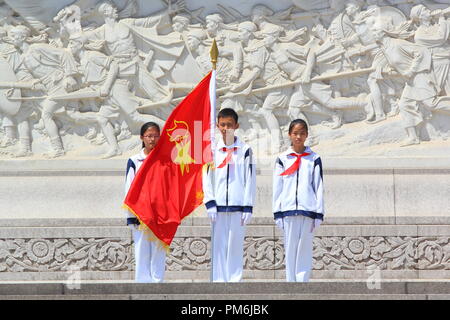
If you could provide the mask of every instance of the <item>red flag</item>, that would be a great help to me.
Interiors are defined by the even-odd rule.
[[[202,181],[202,169],[204,164],[212,161],[211,150],[211,136],[210,131],[213,118],[211,114],[215,109],[215,72],[211,71],[184,100],[174,109],[164,125],[159,142],[145,160],[136,175],[125,199],[124,206],[137,216],[141,223],[141,227],[151,235],[150,239],[155,240],[153,235],[160,240],[167,249],[171,243],[181,220],[195,210],[203,202]]]

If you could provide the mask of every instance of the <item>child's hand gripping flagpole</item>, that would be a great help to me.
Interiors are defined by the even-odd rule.
[[[212,170],[216,169],[215,168],[215,154],[214,150],[215,144],[215,126],[216,100],[216,67],[218,56],[218,51],[217,44],[214,38],[210,51],[210,55],[212,66],[212,72],[210,84],[210,103],[211,109],[210,124],[211,140],[212,164]],[[213,275],[214,243],[214,236],[215,222],[212,222],[211,241],[211,268],[210,281],[213,282]],[[215,184],[213,183],[213,189]],[[214,178],[214,173],[212,175]]]

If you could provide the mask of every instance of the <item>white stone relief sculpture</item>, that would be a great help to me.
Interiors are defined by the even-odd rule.
[[[388,271],[396,270],[403,271],[413,270],[417,271],[436,270],[446,271],[450,269],[449,254],[450,238],[445,236],[420,237],[402,236],[318,236],[314,240],[313,270],[335,271],[342,270],[364,270],[374,267]],[[20,238],[0,239],[0,273],[6,274],[11,273],[19,274],[23,272],[58,272],[70,270],[72,266],[83,272],[94,271],[134,271],[134,256],[131,238],[81,238],[69,237],[47,239],[37,238],[26,239]],[[166,261],[168,271],[205,271],[210,269],[210,240],[206,237],[176,237],[171,246],[171,251]],[[271,236],[258,236],[256,237],[246,237],[244,245],[244,269],[253,271],[283,270],[285,261],[282,239]]]
[[[449,49],[450,21],[450,1],[352,0],[293,0],[290,6],[257,3],[237,5],[218,1],[214,4],[191,0],[163,1],[159,7],[134,0],[89,0],[39,1],[5,0],[0,3],[0,159],[17,157],[40,158],[79,157],[100,158],[125,157],[139,147],[138,130],[143,122],[154,121],[162,125],[174,107],[210,69],[209,50],[213,38],[217,40],[220,52],[217,75],[218,99],[220,108],[231,107],[238,111],[242,128],[239,134],[248,142],[260,148],[258,154],[274,154],[286,147],[286,127],[291,119],[304,118],[311,127],[308,143],[325,155],[404,155],[409,149],[425,153],[428,145],[444,156],[450,147],[446,141],[450,136],[450,58]]]
[[[373,32],[376,42],[382,50],[384,55],[390,66],[407,79],[399,103],[399,107],[405,129],[407,133],[407,138],[403,145],[419,144],[420,140],[416,131],[416,126],[424,121],[425,114],[421,107],[426,107],[428,111],[435,110],[446,112],[450,115],[450,101],[449,97],[443,96],[438,97],[438,88],[432,68],[432,55],[430,50],[423,46],[416,45],[405,40],[392,38],[386,35],[386,31],[383,25],[374,25]]]

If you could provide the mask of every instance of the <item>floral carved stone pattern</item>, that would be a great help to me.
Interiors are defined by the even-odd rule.
[[[313,270],[362,270],[376,267],[382,270],[450,270],[450,237],[403,237],[318,237],[314,238]],[[109,238],[71,238],[69,239],[12,239],[0,240],[0,272],[58,272],[76,269],[82,271],[134,271],[134,257],[131,239]],[[175,238],[172,244],[170,253],[166,259],[167,271],[209,271],[211,259],[210,254],[211,249],[210,238],[204,237]],[[284,269],[284,252],[282,239],[269,237],[246,237],[244,245],[244,268],[248,270],[273,270]]]
[[[314,240],[314,252],[313,257],[315,270],[354,270],[371,268],[376,267],[383,270],[450,270],[450,238],[446,237],[316,237]]]
[[[0,272],[30,272],[37,271],[41,272],[58,271],[66,271],[75,269],[83,271],[124,271],[132,269],[132,252],[131,241],[128,239],[110,239],[106,238],[98,239],[93,238],[83,239],[72,238],[70,239],[16,239],[0,240]]]
[[[180,271],[184,270],[188,271],[199,270],[204,271],[209,270],[211,258],[210,257],[211,247],[209,238],[175,238],[171,245],[171,251],[166,260],[167,270],[170,271]]]

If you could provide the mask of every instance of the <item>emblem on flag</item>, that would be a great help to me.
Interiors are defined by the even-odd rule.
[[[169,141],[175,143],[177,153],[173,161],[179,165],[181,170],[182,175],[184,175],[185,169],[188,174],[189,170],[189,164],[194,163],[194,159],[190,156],[191,150],[191,139],[190,135],[189,126],[185,121],[180,121],[174,120],[174,126],[171,128],[166,130],[169,137]]]

